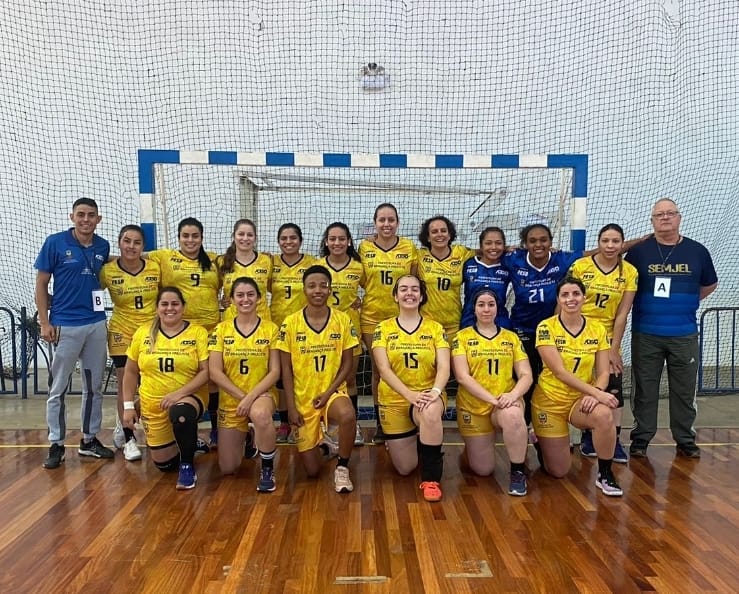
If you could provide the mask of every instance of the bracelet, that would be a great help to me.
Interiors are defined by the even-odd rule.
[[[441,395],[442,391],[443,390],[435,386],[428,391],[430,392],[434,392],[434,391],[439,395]]]
[[[123,404],[123,410],[135,410],[135,405],[133,401],[124,401]]]

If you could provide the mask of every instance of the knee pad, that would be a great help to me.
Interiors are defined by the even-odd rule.
[[[179,469],[180,458],[179,454],[169,460],[165,462],[154,462],[154,465],[162,472],[171,472]]]
[[[196,424],[199,416],[198,412],[192,404],[179,402],[171,406],[168,412],[169,418],[173,425],[178,424]]]

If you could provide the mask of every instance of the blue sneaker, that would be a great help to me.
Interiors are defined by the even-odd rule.
[[[197,475],[192,464],[182,463],[179,468],[179,474],[176,486],[176,490],[188,490],[194,488],[197,481]]]
[[[508,494],[514,496],[525,496],[527,493],[527,483],[525,473],[518,471],[510,473],[510,480]]]
[[[276,487],[274,477],[274,473],[273,468],[268,468],[262,467],[260,473],[260,479],[257,486],[257,491],[262,493],[271,492],[275,491]]]
[[[592,438],[592,432],[587,430],[582,432],[582,435],[580,447],[580,451],[581,455],[588,457],[597,457],[597,454],[594,448]]]
[[[619,440],[617,439],[615,446],[614,452],[613,461],[617,463],[626,464],[628,461],[628,455]]]

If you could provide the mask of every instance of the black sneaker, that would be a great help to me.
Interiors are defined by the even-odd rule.
[[[101,459],[110,459],[114,458],[114,454],[113,450],[107,448],[94,436],[91,441],[87,442],[80,440],[80,445],[77,453],[82,456],[88,456]]]
[[[259,453],[259,451],[254,442],[254,429],[251,427],[249,427],[245,438],[244,457],[248,459],[253,459],[257,457]]]
[[[59,467],[65,458],[65,446],[54,443],[52,443],[49,449],[48,455],[43,464],[43,467],[47,469],[54,469]]]
[[[701,457],[701,453],[699,447],[693,443],[688,443],[684,444],[676,444],[676,452],[678,456],[680,456],[694,459],[698,459]]]
[[[629,453],[630,457],[635,458],[647,458],[647,449],[648,445],[641,442],[632,442],[629,448]]]

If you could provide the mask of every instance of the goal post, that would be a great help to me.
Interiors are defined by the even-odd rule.
[[[292,168],[372,170],[521,170],[532,169],[571,170],[569,227],[570,231],[570,250],[581,250],[585,248],[586,235],[588,174],[588,156],[584,154],[427,154],[405,153],[272,152],[206,151],[139,149],[138,154],[138,178],[141,224],[145,234],[145,250],[155,249],[158,244],[158,232],[156,212],[157,177],[155,171],[158,165],[216,166],[274,168]]]

